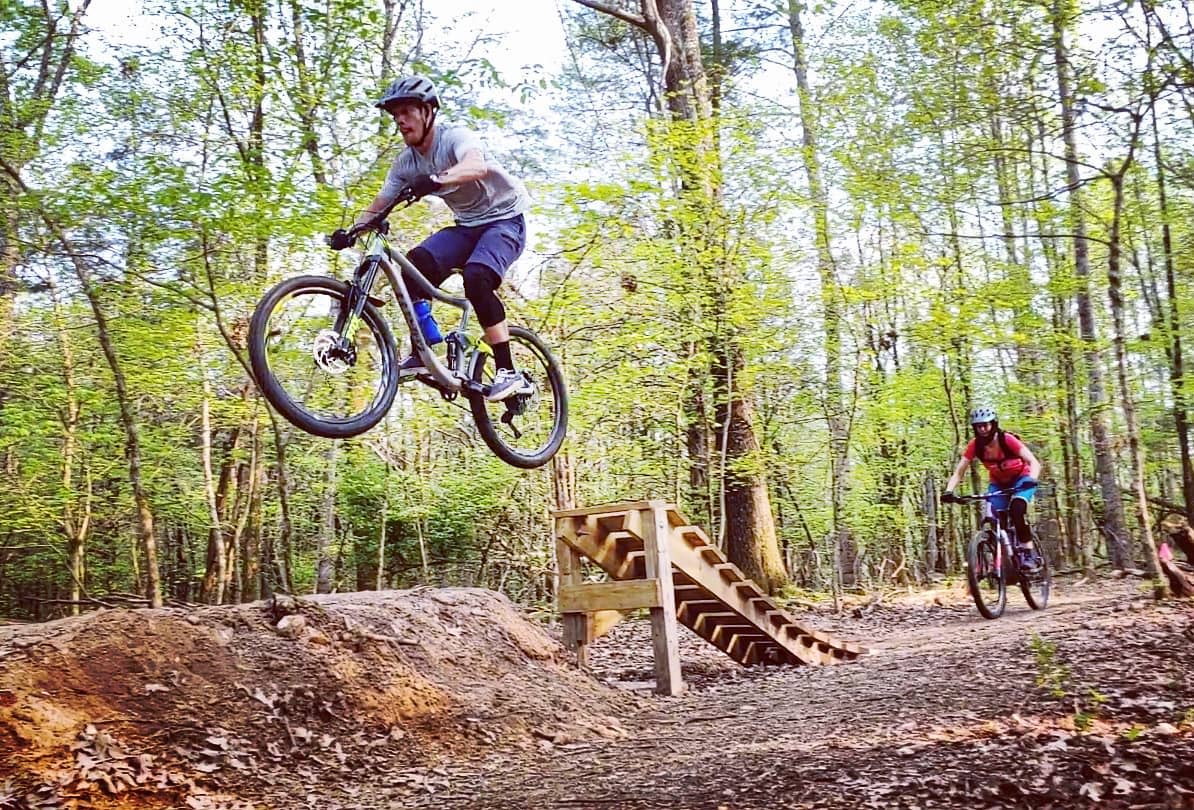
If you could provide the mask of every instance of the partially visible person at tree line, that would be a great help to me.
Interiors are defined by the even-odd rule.
[[[1039,569],[1041,561],[1035,550],[1032,534],[1026,518],[1029,503],[1033,500],[1042,465],[1029,448],[1014,435],[1006,432],[999,426],[996,411],[989,407],[977,407],[970,413],[970,420],[975,436],[967,445],[947,485],[941,501],[950,503],[956,499],[954,491],[971,463],[977,458],[986,467],[989,478],[988,492],[1011,489],[1016,490],[1014,494],[997,496],[987,503],[990,514],[1009,509],[1017,537],[1026,551],[1024,564],[1029,571]]]
[[[408,76],[393,81],[375,105],[393,117],[407,147],[395,158],[380,192],[358,218],[356,225],[371,219],[393,201],[400,191],[409,185],[417,196],[438,195],[453,212],[455,224],[434,234],[406,254],[412,264],[438,288],[457,268],[462,271],[466,297],[472,303],[488,344],[492,347],[497,368],[487,399],[497,401],[534,391],[528,380],[513,367],[505,309],[496,292],[507,270],[523,251],[526,239],[525,213],[530,204],[525,184],[505,171],[497,161],[487,155],[479,137],[469,129],[435,122],[440,103],[434,84],[426,77]],[[414,351],[400,366],[399,379],[408,379],[428,371]],[[434,322],[428,314],[422,321],[427,342],[432,345],[443,341]],[[339,251],[353,242],[342,228],[331,235],[330,245]],[[430,306],[424,300],[415,306]]]

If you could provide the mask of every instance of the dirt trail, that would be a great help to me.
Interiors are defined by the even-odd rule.
[[[687,644],[683,652],[692,688],[680,698],[646,700],[627,726],[629,738],[543,750],[535,762],[516,771],[487,760],[452,767],[465,789],[417,799],[408,806],[673,808],[1078,806],[1123,807],[1191,807],[1182,788],[1193,788],[1194,692],[1188,675],[1192,657],[1187,648],[1191,614],[1188,606],[1157,606],[1142,599],[1139,580],[1060,587],[1047,611],[1031,612],[1017,593],[1010,596],[1008,612],[998,622],[981,619],[960,588],[937,596],[945,605],[898,604],[857,620],[813,620],[824,629],[868,644],[876,653],[858,663],[822,669],[742,670],[725,666],[698,645]],[[639,678],[649,671],[649,635],[640,622],[593,651],[598,676]],[[1041,676],[1051,677],[1059,695],[1036,685]],[[640,651],[638,661],[625,660],[628,645]]]
[[[591,678],[569,668],[558,645],[500,596],[469,590],[338,595],[279,606],[255,605],[181,611],[114,611],[43,625],[0,629],[0,807],[63,807],[76,799],[97,807],[286,808],[435,808],[1112,807],[1194,808],[1194,709],[1190,605],[1146,602],[1138,580],[1061,585],[1047,611],[1030,612],[1016,592],[1002,620],[981,620],[961,588],[888,600],[859,618],[810,613],[803,620],[875,650],[862,661],[829,668],[742,668],[686,631],[681,651],[689,691],[675,699],[650,695],[650,638],[645,621],[625,622],[593,647]]]

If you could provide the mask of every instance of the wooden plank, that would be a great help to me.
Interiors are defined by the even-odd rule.
[[[571,538],[565,538],[565,542],[580,554],[586,557],[612,576],[618,577],[626,559],[617,552],[616,544],[602,542],[602,536],[584,534]]]
[[[805,628],[777,606],[712,544],[705,545],[698,541],[706,537],[699,527],[692,527],[673,506],[660,501],[627,502],[556,512],[556,537],[618,580],[659,579],[661,607],[652,609],[653,641],[663,644],[656,657],[657,668],[667,666],[667,631],[662,626],[656,639],[658,617],[653,614],[670,607],[676,619],[693,628],[706,639],[718,625],[730,625],[725,619],[700,619],[704,614],[728,612],[765,635],[773,646],[751,649],[744,643],[738,660],[789,660],[793,663],[831,663],[866,654],[859,645],[842,643],[823,632]],[[649,534],[666,538],[664,554],[652,556],[637,541]],[[657,688],[682,688],[677,664],[674,685],[665,684],[673,675],[665,670],[657,680]],[[579,636],[591,640],[596,629],[592,615]],[[656,530],[656,508],[665,510],[660,530]]]
[[[691,538],[689,541],[691,545],[708,545],[716,548],[716,545],[699,526],[691,525],[684,525],[676,530]],[[695,539],[699,539],[701,543],[691,542]]]
[[[722,578],[724,580],[731,583],[740,582],[744,580],[744,576],[737,566],[731,563],[725,563],[713,566]]]
[[[583,669],[588,668],[588,643],[592,640],[589,622],[583,614],[574,614],[570,616],[565,614],[562,621],[565,647],[575,654],[577,666]],[[556,554],[558,578],[557,597],[561,589],[580,584],[582,575],[582,559],[576,549],[562,539],[556,539]]]
[[[678,644],[678,630],[673,586],[670,547],[672,540],[667,505],[661,501],[651,501],[649,514],[643,515],[642,524],[647,578],[659,580],[661,605],[650,610],[651,617],[656,683],[656,692],[665,695],[679,695],[684,689],[681,672]]]
[[[587,517],[591,515],[604,515],[614,513],[649,509],[652,502],[646,501],[630,501],[626,502],[619,502],[588,507],[554,511],[551,514],[554,519],[570,517]]]
[[[605,610],[629,610],[639,608],[656,608],[661,606],[660,582],[654,578],[643,580],[633,580],[561,585],[558,595],[559,611],[566,613],[584,613]]]
[[[735,638],[745,635],[751,630],[756,629],[745,623],[738,623],[729,622],[716,625],[708,639],[718,645],[720,636],[724,633],[729,637],[731,642]],[[728,650],[728,645],[724,648]]]
[[[752,596],[749,584],[741,589],[735,585],[746,582],[745,577],[732,564],[710,565],[699,551],[681,542],[675,546],[674,564],[685,576],[703,587],[723,604],[716,613],[731,612],[749,622],[774,641],[794,661],[807,664],[821,664],[821,657],[814,649],[796,642],[786,631],[786,625],[797,623],[784,612],[775,608],[768,610],[762,601],[753,601],[763,595]],[[705,618],[698,616],[692,621],[684,622],[708,641],[713,626],[731,621],[727,616]],[[692,617],[692,613],[686,612],[685,619]]]
[[[692,627],[699,634],[703,634],[706,624],[712,624],[715,626],[720,623],[735,620],[740,618],[736,612],[730,611],[706,611],[697,616]]]
[[[700,613],[717,607],[723,604],[718,600],[706,598],[702,599],[686,599],[678,603],[677,608],[677,618],[681,620],[686,626],[692,627]]]
[[[643,531],[644,511],[635,509],[629,511],[625,514],[620,529],[624,532],[636,538],[641,542],[643,535]],[[651,513],[647,512],[648,520]]]
[[[610,572],[613,577],[620,580],[635,579],[645,579],[645,550],[630,551],[621,558],[622,562],[618,565],[616,569]]]
[[[687,525],[687,522],[683,516],[679,514],[674,504],[667,504],[667,511],[668,522],[671,527],[677,527]]]

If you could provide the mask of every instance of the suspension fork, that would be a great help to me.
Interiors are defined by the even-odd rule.
[[[349,336],[352,332],[352,327],[361,316],[365,304],[369,301],[371,289],[381,269],[379,256],[371,255],[364,258],[354,274],[353,280],[349,283],[345,304],[338,315],[334,327],[342,342],[347,342]]]

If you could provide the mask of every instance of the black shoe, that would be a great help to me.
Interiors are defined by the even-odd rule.
[[[1043,560],[1039,554],[1034,550],[1022,551],[1019,560],[1019,567],[1022,572],[1027,575],[1033,575],[1039,573],[1043,567]]]

